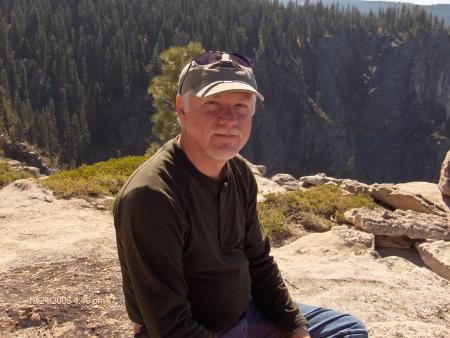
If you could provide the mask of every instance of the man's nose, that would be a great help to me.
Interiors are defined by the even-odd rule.
[[[237,124],[237,116],[236,112],[231,109],[225,108],[227,109],[223,109],[219,116],[219,122],[224,124],[227,123]]]

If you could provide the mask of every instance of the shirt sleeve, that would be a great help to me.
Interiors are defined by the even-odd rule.
[[[120,200],[117,213],[116,228],[119,257],[121,263],[124,286],[124,293],[127,310],[131,320],[145,325],[151,337],[178,338],[192,337],[201,338],[211,338],[215,336],[192,318],[189,301],[187,299],[187,287],[183,273],[182,254],[184,238],[186,229],[180,209],[176,207],[174,201],[168,196],[160,192],[156,192],[147,187],[134,189]]]
[[[247,208],[245,250],[249,263],[250,271],[252,282],[252,298],[257,305],[263,312],[269,318],[281,329],[291,332],[296,328],[307,324],[307,320],[301,315],[296,304],[292,301],[287,288],[283,280],[277,265],[270,253],[270,246],[268,238],[261,227],[259,221],[256,207],[257,199],[257,185],[253,174],[250,172],[250,186],[248,203]]]

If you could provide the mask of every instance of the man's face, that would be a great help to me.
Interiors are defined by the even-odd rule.
[[[233,157],[241,150],[246,143],[250,135],[252,119],[255,109],[255,99],[254,94],[247,92],[231,91],[222,93],[205,98],[199,98],[191,93],[183,100],[181,96],[177,96],[177,107],[181,128],[182,137],[185,143],[184,146],[189,148],[188,151],[193,152],[202,159],[219,162],[224,162]]]

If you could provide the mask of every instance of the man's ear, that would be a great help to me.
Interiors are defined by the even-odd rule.
[[[181,125],[183,123],[185,116],[185,108],[183,98],[180,94],[177,94],[176,99],[176,105],[177,115]]]

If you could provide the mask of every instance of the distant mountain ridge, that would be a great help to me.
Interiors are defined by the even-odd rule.
[[[427,11],[435,15],[440,19],[443,19],[446,25],[450,25],[450,4],[424,5],[418,5],[411,3],[403,3],[391,1],[375,1],[353,0],[322,0],[321,2],[326,6],[330,6],[334,3],[335,4],[339,4],[339,6],[344,8],[348,6],[353,6],[359,9],[362,13],[366,14],[371,11],[375,13],[381,8],[385,8],[395,6],[401,7],[402,5],[411,6],[418,6],[423,8]],[[310,0],[309,3],[316,3],[320,2],[320,0]],[[281,0],[282,3],[288,3],[290,0]],[[299,4],[306,2],[304,1],[298,1]]]

